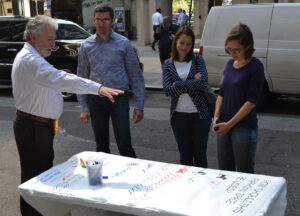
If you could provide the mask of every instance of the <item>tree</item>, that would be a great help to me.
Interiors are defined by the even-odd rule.
[[[193,11],[192,2],[194,0],[173,0],[173,9],[174,13],[176,11],[177,13],[178,8],[182,8],[184,10],[189,11],[190,5],[192,9],[191,11]]]

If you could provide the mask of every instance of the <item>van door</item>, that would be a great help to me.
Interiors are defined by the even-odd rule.
[[[9,85],[11,84],[10,79],[10,72],[12,64],[12,63],[9,58],[7,51],[9,44],[8,46],[8,42],[10,39],[10,26],[11,22],[8,20],[1,20],[0,23],[0,84]]]
[[[222,82],[222,77],[225,66],[231,56],[225,52],[225,42],[227,33],[233,26],[237,25],[241,22],[249,26],[253,34],[255,51],[254,56],[260,59],[262,63],[266,66],[266,62],[268,42],[271,19],[273,5],[234,5],[230,6],[213,7],[208,16],[204,28],[202,37],[203,55],[207,67],[208,75],[208,82],[212,87],[219,88]]]
[[[284,4],[282,5],[275,5],[274,8],[273,16],[271,25],[269,45],[267,62],[269,75],[270,74],[273,85],[273,93],[290,94],[295,94],[300,95],[300,25],[300,4],[293,4],[292,6]]]
[[[18,52],[23,48],[24,44],[23,36],[26,24],[28,20],[16,18],[17,19],[11,20],[11,22],[9,28],[9,33],[6,34],[11,36],[5,41],[4,42],[3,49],[5,57],[5,68],[2,72],[1,70],[1,75],[0,79],[2,84],[10,85],[11,83],[11,72],[14,59]]]

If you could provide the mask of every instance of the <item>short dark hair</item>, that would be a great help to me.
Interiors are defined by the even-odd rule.
[[[240,23],[232,28],[227,34],[226,40],[225,43],[225,50],[228,54],[228,52],[226,49],[226,47],[229,41],[237,40],[244,48],[250,47],[249,48],[245,53],[245,59],[250,59],[255,51],[254,46],[253,34],[252,33],[250,29],[246,24]]]
[[[179,55],[178,51],[176,47],[177,42],[180,36],[184,34],[185,35],[190,36],[192,39],[192,45],[191,49],[187,55],[185,57],[185,61],[188,62],[193,59],[193,51],[195,42],[195,38],[194,33],[190,27],[184,26],[185,27],[180,27],[178,31],[176,32],[175,37],[173,40],[171,50],[171,61],[178,61],[179,59]]]
[[[156,9],[156,13],[157,12],[161,13],[161,8]]]
[[[103,4],[99,4],[95,6],[93,14],[95,16],[96,13],[99,12],[109,12],[111,19],[115,18],[114,17],[114,11],[112,7],[111,7],[107,4],[101,3]]]

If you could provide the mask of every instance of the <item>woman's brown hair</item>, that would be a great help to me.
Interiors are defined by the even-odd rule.
[[[233,27],[227,34],[226,40],[225,43],[225,52],[229,53],[228,52],[226,49],[227,44],[229,41],[236,40],[245,48],[248,48],[246,52],[245,53],[245,59],[250,59],[252,56],[255,50],[254,47],[254,42],[252,33],[249,27],[246,25],[242,23],[240,23],[240,24]]]
[[[171,61],[178,61],[179,59],[179,55],[178,51],[176,47],[177,42],[180,36],[184,34],[185,35],[190,36],[192,39],[192,46],[190,51],[185,57],[185,61],[188,62],[193,59],[193,52],[195,41],[195,37],[193,32],[189,27],[183,26],[185,27],[180,27],[176,33],[172,43],[171,52]]]

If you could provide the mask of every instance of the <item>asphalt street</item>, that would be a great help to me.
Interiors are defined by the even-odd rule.
[[[258,174],[284,177],[287,181],[288,189],[287,196],[288,204],[286,212],[286,216],[295,216],[300,215],[300,191],[299,187],[300,171],[300,159],[299,155],[300,151],[300,99],[296,98],[288,98],[282,97],[269,105],[269,108],[259,113],[259,139],[256,158],[256,168],[255,172]],[[141,59],[145,64],[144,76],[147,84],[157,90],[147,90],[145,103],[144,118],[142,122],[135,124],[131,122],[132,142],[139,158],[172,163],[178,163],[179,157],[176,144],[170,127],[169,118],[169,112],[170,98],[166,97],[160,89],[161,83],[161,76],[160,65],[157,52],[154,53],[149,47],[138,47]],[[18,187],[20,180],[20,168],[18,155],[12,129],[15,110],[13,101],[10,89],[0,89],[0,192],[0,206],[0,216],[20,216]],[[95,147],[94,136],[90,124],[84,125],[80,123],[79,116],[80,111],[77,102],[64,102],[64,112],[60,119],[58,136],[55,139],[55,165],[63,162],[73,155],[83,151],[94,151]],[[217,169],[216,146],[216,136],[210,132],[207,152],[208,158],[209,168]],[[125,215],[111,212],[106,212],[94,209],[89,209],[82,207],[72,211],[72,216],[92,216],[96,215],[105,216],[109,215],[114,216]],[[113,134],[111,132],[111,149],[113,154],[118,154],[118,152]],[[131,97],[131,113],[133,104]]]

